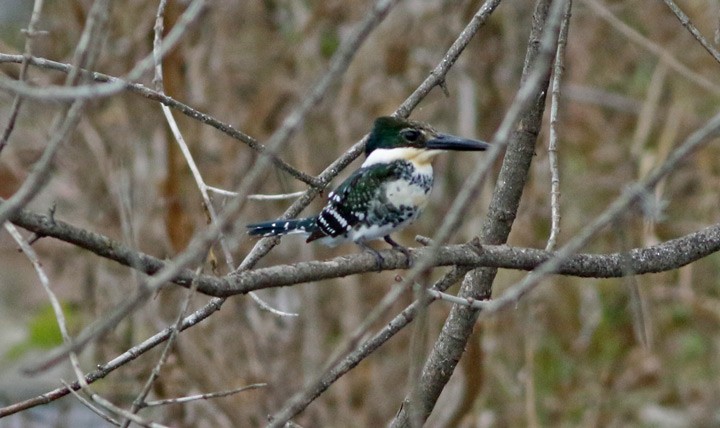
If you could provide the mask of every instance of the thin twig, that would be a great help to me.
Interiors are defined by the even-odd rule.
[[[428,94],[435,86],[443,85],[447,74],[476,33],[485,23],[487,19],[499,4],[501,0],[486,0],[485,2],[459,35],[450,47],[441,60],[422,83],[416,89],[398,108],[393,114],[400,117],[407,117],[414,109]]]
[[[120,80],[102,84],[82,85],[71,87],[65,87],[53,86],[38,88],[22,82],[13,81],[6,79],[0,79],[0,89],[13,93],[42,101],[74,101],[96,99],[112,96],[124,90],[125,82]],[[194,0],[180,17],[175,25],[165,38],[159,55],[164,56],[175,47],[195,20],[200,16],[206,5],[206,0]],[[138,80],[155,65],[152,52],[137,63],[129,73],[125,76],[124,80],[131,81]]]
[[[292,199],[296,198],[303,195],[306,192],[304,191],[295,192],[286,194],[253,194],[248,196],[248,199],[252,200],[263,201],[281,200]]]
[[[145,406],[145,399],[150,392],[153,385],[159,376],[162,367],[167,360],[171,349],[181,330],[182,323],[189,306],[192,296],[197,292],[197,283],[193,282],[184,300],[175,322],[171,328],[171,332],[162,351],[161,355],[141,391],[133,402],[129,412],[135,414]],[[123,428],[127,428],[132,420],[126,418],[122,425]],[[201,268],[197,268],[196,274],[200,274]],[[161,4],[165,4],[164,0]]]
[[[222,230],[218,220],[218,216],[208,194],[208,187],[205,182],[186,142],[168,106],[161,104],[161,108],[167,123],[182,153],[194,179],[212,223],[218,230]],[[155,64],[154,83],[158,92],[164,93],[164,88],[161,53],[162,43],[164,12],[166,5],[166,0],[162,0],[159,5],[155,20],[153,49]],[[295,317],[299,314],[281,311],[272,307],[261,299],[254,293],[249,293],[250,297],[264,310],[279,316]],[[228,269],[232,270],[235,264],[228,244],[223,234],[219,233],[218,238]]]
[[[710,44],[690,20],[690,18],[671,0],[663,0],[670,10],[673,12],[680,22],[715,60],[720,63],[720,52],[711,44]]]
[[[151,428],[170,428],[166,426],[158,423],[148,421],[144,419],[117,406],[108,400],[102,397],[97,394],[92,394],[91,397],[95,402],[116,414],[119,416],[129,419],[134,423],[144,427]]]
[[[172,327],[168,327],[137,345],[131,348],[104,364],[98,365],[98,369],[84,376],[88,384],[103,378],[115,370],[134,360],[156,346],[166,341],[172,333]],[[41,395],[0,409],[0,418],[9,415],[62,398],[72,391],[80,389],[79,383],[75,382],[67,387],[58,388]],[[196,325],[200,322],[219,310],[224,299],[214,298],[206,305],[184,319],[181,328],[183,330]]]
[[[120,426],[120,422],[105,412],[104,410],[100,409],[87,398],[81,394],[76,390],[70,388],[68,383],[61,379],[60,381],[72,394],[78,401],[91,411],[96,414],[109,423],[116,426]]]
[[[236,197],[238,193],[231,191],[230,191],[216,187],[211,186],[207,185],[207,190],[218,194],[223,196],[232,197]]]
[[[438,290],[434,289],[427,289],[426,293],[436,300],[442,300],[448,302],[452,304],[458,304],[471,307],[475,307],[474,304],[479,301],[479,300],[469,296],[467,297],[461,297],[454,295],[442,292]]]
[[[72,345],[72,339],[67,328],[67,324],[62,307],[57,297],[50,286],[49,279],[42,266],[37,255],[31,246],[25,240],[13,224],[6,222],[4,226],[6,230],[16,242],[22,251],[30,261],[51,304],[63,340],[67,345]],[[88,387],[76,353],[73,352],[69,355],[72,367],[78,381],[82,387]]]
[[[720,86],[714,82],[687,67],[676,58],[666,49],[648,39],[615,16],[607,7],[596,0],[581,0],[598,14],[598,15],[631,41],[641,46],[645,49],[666,61],[670,68],[697,85],[709,91],[716,96],[720,95]]]
[[[231,125],[223,122],[205,113],[199,111],[167,95],[151,89],[141,84],[128,81],[101,73],[82,70],[83,75],[99,82],[120,82],[124,85],[124,89],[148,99],[159,102],[172,108],[191,118],[214,128],[236,140],[243,142],[252,149],[260,153],[265,152],[265,146],[252,137],[236,129]],[[274,165],[294,178],[314,187],[322,187],[318,179],[295,168],[276,156],[272,156],[272,161]],[[68,73],[73,69],[71,65],[32,56],[29,61],[32,66]],[[22,63],[24,56],[20,55],[10,55],[0,53],[0,63]]]
[[[26,39],[25,44],[21,67],[18,79],[20,81],[26,81],[31,56],[32,58],[32,41],[37,35],[36,28],[43,6],[43,0],[35,0],[32,12],[25,34]],[[23,102],[23,98],[19,95],[16,95],[13,101],[8,121],[4,130],[0,138],[0,154],[6,145],[13,130]]]
[[[143,408],[153,407],[174,404],[180,404],[193,401],[224,397],[247,391],[266,387],[269,384],[263,383],[257,383],[230,390],[218,392],[201,394],[176,398],[159,400],[148,401],[143,403]]]
[[[567,43],[568,33],[572,7],[572,0],[568,0],[561,25],[558,39],[553,72],[550,116],[548,156],[551,175],[551,231],[545,249],[551,251],[555,249],[560,231],[560,222],[561,218],[560,209],[560,178],[557,152],[558,140],[557,126],[559,119],[559,106],[561,95],[561,84],[564,70],[565,50]]]

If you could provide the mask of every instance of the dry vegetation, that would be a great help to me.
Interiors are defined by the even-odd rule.
[[[592,279],[553,275],[511,308],[479,320],[459,365],[428,419],[428,426],[708,426],[720,423],[720,259],[715,254],[676,270],[621,279]],[[648,0],[574,0],[572,8],[558,123],[562,228],[557,245],[565,243],[607,207],[628,186],[662,163],[676,146],[718,112],[720,63],[698,43],[663,2]],[[268,386],[230,396],[140,410],[140,418],[174,426],[261,426],[320,373],[406,271],[361,274],[257,292],[273,308],[298,314],[297,318],[272,314],[246,296],[230,297],[218,312],[178,335],[147,399],[171,398],[264,383]],[[25,208],[44,215],[53,206],[56,219],[105,235],[164,261],[182,252],[195,234],[208,229],[202,197],[157,102],[127,90],[89,101],[53,160],[52,179]],[[265,143],[327,70],[333,54],[370,9],[372,2],[316,1],[216,1],[209,4],[162,62],[166,94]],[[376,116],[392,113],[428,75],[483,2],[410,0],[399,3],[368,37],[341,78],[308,114],[279,157],[310,176],[316,176],[364,136]],[[490,140],[518,90],[535,2],[503,0],[446,75],[448,97],[436,86],[410,115],[451,133]],[[392,420],[445,322],[451,304],[439,300],[428,307],[421,322],[409,325],[335,383],[292,420],[303,426],[381,426]],[[715,139],[680,165],[582,250],[596,254],[654,245],[717,223],[720,200],[720,142]],[[141,273],[49,236],[32,244],[66,313],[72,336],[105,317],[147,281]],[[4,354],[0,376],[18,380],[1,384],[0,405],[7,406],[61,386],[58,379],[75,380],[69,368],[36,387],[18,373],[46,351],[27,337],[48,309],[48,299],[26,257],[4,230],[0,234],[0,317],[24,333],[1,334],[0,346],[18,351]],[[139,308],[79,353],[82,370],[90,371],[176,322],[189,291],[171,284],[147,298]],[[93,70],[121,78],[152,50],[157,1],[113,2]],[[207,185],[236,191],[261,156],[241,141],[176,111],[174,116]],[[0,153],[0,197],[8,199],[28,177],[47,145],[63,103],[27,97],[6,147]],[[550,232],[550,178],[547,144],[548,108],[508,245],[544,249]],[[48,33],[33,38],[32,55],[70,64],[93,1],[47,2],[36,27]],[[430,205],[418,223],[395,238],[413,247],[416,233],[432,237],[480,156],[449,155],[436,162],[437,180]],[[162,344],[93,383],[90,391],[128,410],[160,359]],[[359,251],[351,245],[329,250],[291,237],[282,240],[256,267],[326,259]],[[499,161],[448,243],[463,243],[480,234],[499,166]],[[679,1],[679,5],[712,46],[716,46],[720,8],[715,1]],[[235,218],[239,225],[280,216],[293,201],[247,201]],[[309,186],[276,168],[270,168],[252,193],[275,194],[306,190]],[[415,298],[407,290],[356,340],[355,346],[383,327]],[[0,35],[1,54],[22,54],[26,40],[16,35],[28,21],[6,24]],[[224,238],[237,266],[256,244],[238,228]],[[64,84],[67,74],[32,65],[25,80],[36,87]],[[501,269],[492,287],[495,298],[527,273]],[[14,92],[0,91],[0,131],[4,131],[12,110]],[[223,250],[216,243],[211,254],[218,276],[230,272]],[[169,1],[164,26],[172,29],[186,2]],[[20,64],[3,63],[1,78],[8,83],[20,75]],[[428,287],[449,268],[439,267],[416,279]],[[189,313],[207,304],[212,298],[196,293],[191,296]],[[231,199],[211,192],[215,208],[220,212]],[[137,82],[154,88],[151,68]],[[213,275],[212,262],[188,265]],[[303,213],[319,210],[323,198],[319,196]],[[27,422],[34,419],[22,412],[10,417]],[[52,315],[46,329],[56,329]],[[647,207],[662,211],[650,216]]]

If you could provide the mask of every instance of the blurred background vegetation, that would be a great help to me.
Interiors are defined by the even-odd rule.
[[[677,271],[628,279],[600,280],[552,277],[517,307],[480,324],[459,367],[427,426],[707,426],[720,424],[720,258],[714,255]],[[720,93],[719,65],[691,36],[662,2],[647,0],[602,1],[620,22],[660,47],[665,58],[647,50],[584,2],[575,0],[570,28],[560,122],[562,243],[593,218],[630,183],[642,177],[674,147],[717,110]],[[179,426],[257,426],[320,370],[328,357],[389,290],[397,273],[383,272],[261,292],[276,308],[300,313],[299,318],[280,318],[261,311],[247,298],[232,298],[218,314],[182,334],[152,396],[167,398],[267,382],[269,387],[228,397],[142,413]],[[367,11],[371,2],[270,0],[244,2],[217,0],[164,64],[166,93],[263,141],[324,71],[339,42]],[[197,190],[156,103],[129,93],[91,102],[76,131],[58,154],[54,178],[30,207],[44,213],[55,204],[58,219],[113,237],[158,257],[173,257],[206,222]],[[313,113],[280,157],[301,170],[315,175],[364,135],[376,116],[389,114],[422,82],[482,2],[408,0],[397,6],[363,46],[342,81]],[[475,37],[447,77],[449,98],[436,88],[410,116],[466,137],[490,138],[517,89],[528,38],[533,1],[505,0]],[[33,268],[4,232],[0,236],[0,380],[0,404],[8,404],[58,386],[56,375],[30,380],[17,373],[20,362],[60,341]],[[658,186],[654,197],[666,205],[661,221],[650,222],[634,209],[595,240],[588,251],[610,252],[662,242],[717,222],[720,199],[720,146],[715,142],[697,154]],[[303,426],[381,426],[393,417],[406,393],[411,330],[407,328],[330,388],[295,420]],[[50,238],[34,244],[53,286],[71,315],[75,331],[102,316],[136,289],[138,280],[132,271]],[[113,5],[109,30],[96,70],[119,77],[150,52],[157,1],[129,0]],[[212,128],[175,114],[208,185],[234,189],[258,156],[251,149]],[[0,198],[13,194],[42,152],[57,105],[27,100],[15,131],[0,158]],[[167,326],[176,317],[184,293],[169,287],[82,355],[88,371]],[[541,134],[531,173],[509,245],[544,248],[549,232],[549,174],[546,133]],[[35,55],[69,63],[92,1],[48,1],[39,26],[49,34],[34,41]],[[396,240],[410,246],[416,234],[431,235],[478,157],[453,154],[438,159],[436,185],[427,213]],[[116,403],[130,405],[158,358],[158,349],[96,383],[96,390]],[[0,53],[21,53],[31,2],[0,0]],[[351,245],[328,249],[289,237],[260,262],[262,266],[328,257],[358,251]],[[713,0],[688,0],[679,4],[710,42],[719,30],[720,4]],[[463,243],[478,233],[491,192],[490,182],[450,241]],[[290,202],[249,202],[241,215],[247,223],[279,216]],[[303,184],[275,169],[256,192],[283,193],[305,189]],[[450,308],[440,301],[429,308],[428,335],[432,344]],[[64,74],[31,68],[30,81],[35,84],[63,83]],[[667,65],[671,56],[711,82],[709,88]],[[497,296],[523,273],[501,271],[493,292]],[[13,96],[0,92],[0,125],[6,124]],[[240,259],[255,242],[237,235],[235,252]],[[182,11],[182,2],[170,2],[168,26]],[[1,64],[0,72],[16,78],[18,65]],[[395,306],[397,312],[413,299],[408,294]],[[208,300],[200,295],[191,302],[195,309]],[[322,202],[317,200],[306,212],[319,210]]]

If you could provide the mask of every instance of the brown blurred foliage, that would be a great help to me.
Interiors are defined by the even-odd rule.
[[[532,424],[598,426],[651,425],[676,420],[707,426],[718,423],[720,399],[720,258],[713,256],[677,271],[625,280],[594,280],[554,277],[513,310],[483,322],[472,345],[427,426],[523,426]],[[668,151],[717,110],[718,98],[622,34],[579,0],[575,2],[570,29],[560,123],[562,243],[603,209],[628,185],[664,159]],[[299,313],[298,318],[280,318],[262,311],[248,298],[232,298],[219,313],[182,334],[152,396],[166,398],[233,388],[255,382],[268,382],[268,388],[142,413],[177,426],[258,426],[321,369],[327,358],[391,287],[395,273],[385,272],[262,292],[261,296],[278,308]],[[261,2],[217,0],[164,64],[166,93],[263,141],[324,71],[339,42],[367,10],[368,2],[266,0]],[[128,93],[93,102],[57,159],[54,179],[30,207],[43,213],[55,203],[58,218],[121,240],[156,257],[170,257],[182,249],[194,232],[207,225],[198,192],[156,103]],[[480,1],[410,1],[400,4],[366,42],[340,83],[311,115],[280,157],[304,172],[317,174],[368,131],[374,117],[392,112],[429,72],[480,5]],[[507,0],[499,7],[448,75],[449,98],[436,88],[411,116],[447,131],[471,137],[490,138],[517,89],[533,3]],[[720,146],[716,142],[696,155],[658,187],[655,196],[667,204],[660,221],[650,221],[636,208],[594,241],[589,251],[608,252],[648,245],[685,234],[717,221],[720,196]],[[407,390],[410,330],[401,333],[334,385],[295,420],[303,426],[381,426],[393,416]],[[81,307],[86,324],[106,313],[137,287],[139,279],[128,269],[47,238],[35,245],[60,297]],[[660,1],[628,0],[608,3],[613,14],[687,66],[720,85],[717,62],[705,52]],[[110,28],[96,70],[120,77],[151,50],[156,1],[130,0],[113,6]],[[208,185],[234,190],[258,155],[243,144],[176,113],[183,133]],[[0,158],[0,196],[7,197],[16,190],[44,148],[46,128],[56,111],[55,105],[27,100],[9,145]],[[173,322],[185,292],[169,287],[91,348],[87,368],[106,361]],[[509,244],[543,248],[549,232],[549,181],[546,135],[542,136]],[[91,1],[49,2],[41,24],[50,34],[36,41],[35,55],[65,62],[70,60]],[[477,158],[450,154],[436,162],[437,182],[428,210],[416,224],[395,239],[410,246],[416,234],[431,235]],[[46,299],[28,264],[3,235],[0,260],[0,293],[29,314]],[[117,403],[130,405],[159,355],[152,352],[97,383],[96,389]],[[273,250],[261,265],[320,259],[358,250],[351,245],[329,250],[289,237]],[[716,29],[720,6],[697,0],[681,5],[708,39]],[[477,199],[452,242],[466,242],[478,232],[491,188]],[[248,222],[274,218],[289,202],[250,202],[241,215]],[[282,193],[305,189],[301,183],[280,172],[271,172],[257,193]],[[430,306],[427,333],[431,344],[449,310],[445,303]],[[639,285],[644,322],[641,330],[632,309],[628,281]],[[37,85],[62,82],[62,74],[31,68],[30,80]],[[501,271],[494,290],[497,296],[522,273]],[[0,92],[0,123],[5,124],[13,96]],[[252,247],[251,240],[237,235],[235,249],[238,259]],[[168,26],[183,6],[171,1]],[[7,43],[3,53],[21,53],[21,46]],[[0,66],[6,75],[17,75],[16,64]],[[208,300],[198,295],[191,304],[196,309]],[[407,294],[396,310],[412,300]]]

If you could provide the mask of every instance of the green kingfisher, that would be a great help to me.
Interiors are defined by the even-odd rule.
[[[483,151],[491,147],[485,142],[462,138],[438,132],[426,124],[394,117],[380,117],[375,120],[373,129],[368,138],[365,150],[366,159],[360,168],[354,172],[333,191],[328,196],[327,204],[317,216],[298,219],[268,221],[247,226],[249,235],[266,237],[300,233],[308,235],[307,242],[318,241],[330,246],[350,241],[373,253],[380,267],[383,259],[378,252],[366,245],[367,241],[382,238],[395,249],[402,252],[410,259],[409,251],[393,240],[389,234],[404,228],[417,219],[425,207],[433,184],[433,170],[431,162],[436,155],[444,151]]]

